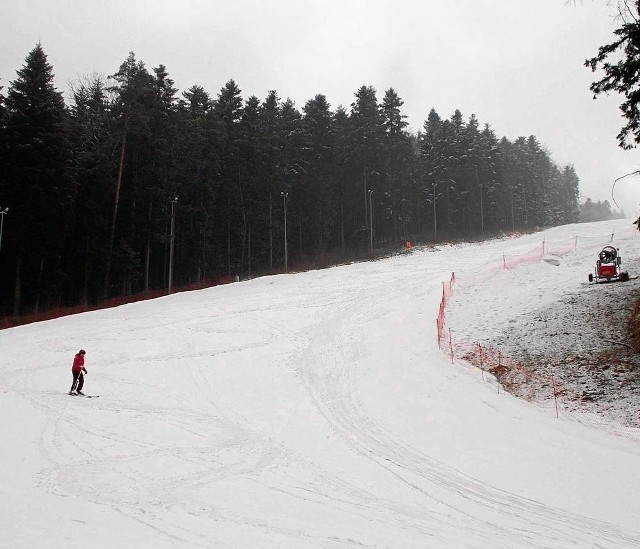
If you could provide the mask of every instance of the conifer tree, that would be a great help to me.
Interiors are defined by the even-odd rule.
[[[279,195],[280,201],[279,211],[275,218],[277,234],[284,235],[284,222],[282,214],[284,210],[284,199],[280,193],[289,193],[286,199],[289,220],[297,221],[297,226],[293,231],[291,226],[287,231],[287,242],[296,233],[300,236],[301,227],[300,223],[304,213],[299,199],[302,180],[307,174],[307,167],[302,153],[305,141],[302,123],[302,115],[289,97],[281,105],[278,129],[279,135],[278,140],[281,146],[280,187]],[[279,249],[279,256],[283,266],[285,261],[284,239],[276,238],[276,245]],[[298,245],[298,253],[302,247]],[[293,254],[288,255],[293,259]]]
[[[66,259],[69,286],[68,291],[72,298],[79,298],[84,305],[95,300],[102,294],[102,282],[105,265],[105,252],[107,248],[111,206],[110,195],[112,187],[113,156],[116,145],[115,137],[112,133],[111,102],[105,80],[102,76],[94,74],[72,84],[71,123],[71,141],[75,156],[78,191],[74,205],[73,222],[67,249]]]
[[[220,154],[224,133],[221,121],[213,111],[213,102],[207,91],[201,85],[195,85],[182,93],[182,97],[178,102],[174,141],[175,185],[179,192],[179,199],[181,218],[180,262],[181,270],[189,274],[187,279],[198,282],[218,275],[217,270],[223,258],[219,242],[224,238],[217,221],[217,209],[221,195]]]
[[[54,86],[52,68],[39,42],[27,56],[23,68],[18,71],[16,80],[11,83],[6,100],[6,116],[5,120],[7,180],[11,182],[4,199],[11,205],[12,228],[3,244],[3,262],[11,256],[14,267],[14,313],[58,305],[62,281],[61,262],[65,235],[75,191],[70,169],[71,155],[66,124],[67,116],[62,95]]]
[[[337,198],[336,207],[339,211],[339,248],[341,257],[344,257],[347,251],[347,229],[349,216],[348,213],[348,198],[349,194],[346,189],[348,175],[347,162],[348,158],[347,145],[349,134],[349,115],[344,107],[340,104],[335,111],[333,117],[334,148],[332,158],[332,163],[334,172],[334,176],[332,179],[334,187],[334,194]],[[354,221],[351,225],[355,225]]]
[[[355,94],[356,100],[351,104],[350,123],[350,139],[347,145],[349,152],[349,162],[352,172],[353,180],[359,182],[352,191],[352,198],[354,202],[355,212],[361,212],[356,218],[359,225],[357,229],[361,234],[362,242],[368,240],[368,233],[370,229],[369,196],[369,189],[377,193],[379,189],[379,181],[382,169],[382,159],[381,152],[384,141],[384,128],[375,88],[362,85]],[[357,207],[358,200],[362,206]]]
[[[423,126],[423,132],[420,136],[419,147],[421,160],[420,179],[419,187],[424,200],[419,202],[429,204],[430,208],[425,213],[425,218],[429,220],[429,227],[433,227],[433,238],[436,239],[438,235],[439,200],[442,195],[446,180],[446,163],[443,133],[443,122],[436,110],[432,107]],[[419,227],[417,232],[422,232],[423,228]]]
[[[239,186],[240,164],[241,160],[239,147],[240,143],[240,129],[239,125],[242,115],[243,100],[241,95],[241,91],[233,79],[230,79],[220,91],[214,103],[214,112],[221,121],[224,132],[220,153],[221,159],[221,167],[222,191],[224,195],[224,204],[220,203],[220,208],[216,213],[219,219],[226,219],[226,229],[225,233],[227,274],[230,275],[239,273],[241,267],[240,263],[243,237],[241,221],[242,217],[240,199],[241,195]]]
[[[640,0],[633,1],[622,1],[618,3],[622,22],[621,26],[613,32],[617,38],[609,44],[600,47],[597,55],[585,61],[585,66],[590,67],[594,73],[600,66],[605,74],[603,78],[591,84],[590,88],[594,93],[594,98],[601,94],[607,94],[612,91],[622,94],[626,100],[619,106],[627,122],[617,137],[621,148],[628,149],[635,147],[640,141],[640,79],[637,68],[640,64]]]
[[[241,218],[240,233],[241,241],[240,264],[240,275],[253,271],[253,251],[261,246],[260,239],[261,232],[260,228],[262,224],[258,214],[260,209],[258,205],[261,201],[261,188],[260,184],[263,167],[259,134],[259,122],[260,100],[254,94],[245,101],[239,126],[238,142],[240,159],[238,175],[237,196]]]
[[[277,192],[275,187],[281,173],[283,148],[279,129],[280,117],[280,98],[275,90],[270,90],[265,100],[262,102],[258,116],[259,122],[259,137],[262,144],[260,150],[262,157],[263,174],[265,187],[264,203],[268,244],[266,252],[267,258],[268,272],[273,272],[274,262],[274,203]]]
[[[338,237],[337,224],[337,215],[332,206],[335,202],[330,181],[332,177],[333,123],[333,114],[325,95],[319,94],[306,103],[303,109],[302,127],[304,132],[304,151],[306,175],[302,180],[303,186],[296,195],[300,201],[300,205],[305,214],[299,218],[299,229],[305,237],[307,254],[312,248],[324,252],[332,241]]]
[[[376,233],[381,236],[392,237],[394,242],[398,242],[399,238],[398,222],[401,216],[401,205],[407,193],[406,187],[411,181],[410,169],[412,165],[411,158],[413,154],[412,145],[404,129],[409,125],[401,111],[404,102],[398,95],[392,87],[386,91],[380,107],[385,136],[384,159],[384,188],[375,201],[374,222]]]
[[[478,160],[476,176],[477,176],[478,196],[480,210],[480,234],[484,236],[486,230],[493,232],[498,229],[497,210],[498,198],[499,194],[498,171],[500,162],[499,153],[498,140],[494,132],[488,124],[485,124],[484,128],[480,134],[479,141]]]

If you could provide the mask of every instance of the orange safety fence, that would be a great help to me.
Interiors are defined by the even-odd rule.
[[[492,374],[498,382],[498,386],[521,398],[532,401],[538,401],[554,398],[556,415],[558,415],[558,397],[566,395],[566,390],[559,381],[522,364],[497,350],[486,347],[479,343],[471,343],[453,339],[450,328],[448,336],[448,345],[443,345],[446,321],[446,307],[453,293],[455,275],[453,272],[448,282],[443,282],[443,291],[436,321],[437,327],[437,341],[439,348],[448,354],[452,362],[457,358],[482,370],[483,377],[485,372]],[[569,241],[555,242],[544,241],[531,250],[518,254],[504,255],[500,258],[486,263],[487,274],[496,273],[502,270],[510,270],[520,265],[540,262],[548,255],[559,256],[568,255],[576,250],[579,242],[588,246],[606,245],[613,241],[614,237],[618,240],[625,240],[639,235],[637,229],[633,228],[601,236],[574,236]]]
[[[447,283],[443,282],[443,289],[441,301],[440,303],[438,316],[436,320],[437,328],[437,336],[438,344],[440,347],[444,328],[445,320],[445,316],[446,306],[449,299],[453,292],[453,285],[455,281],[455,273],[452,273],[450,279]]]
[[[534,248],[522,253],[508,255],[504,252],[501,257],[487,262],[486,269],[488,274],[504,270],[509,270],[524,264],[532,264],[543,260],[545,256],[562,256],[570,254],[577,249],[579,241],[592,246],[599,244],[604,246],[613,241],[614,237],[618,240],[624,240],[638,236],[638,231],[634,228],[627,228],[620,231],[600,235],[574,236],[568,241],[554,242],[544,240]],[[440,346],[443,337],[447,303],[453,292],[453,283],[456,277],[453,272],[449,282],[443,282],[443,293],[437,319],[437,339]]]
[[[499,387],[502,387],[511,394],[531,402],[537,402],[557,398],[565,395],[567,391],[561,382],[553,377],[538,371],[534,368],[527,366],[498,350],[490,348],[479,343],[471,343],[450,339],[449,351],[452,361],[456,357],[481,370],[483,375],[487,373],[493,375],[499,382]]]

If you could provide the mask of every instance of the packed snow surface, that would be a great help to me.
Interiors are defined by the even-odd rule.
[[[309,272],[267,277],[0,331],[0,545],[13,548],[60,548],[123,547],[150,548],[478,548],[640,548],[640,440],[634,428],[617,429],[561,407],[557,418],[552,401],[526,402],[502,390],[497,380],[437,346],[436,322],[445,283],[455,271],[457,279],[448,304],[446,331],[457,338],[490,343],[544,305],[559,302],[566,293],[598,290],[585,282],[601,247],[614,242],[623,257],[640,257],[640,238],[629,220],[559,227],[520,237],[472,244],[425,248],[386,259]],[[73,356],[80,348],[87,349],[85,393],[101,396],[93,399],[68,396]],[[531,260],[544,240],[544,258]],[[528,259],[507,269],[502,268],[513,258]]]

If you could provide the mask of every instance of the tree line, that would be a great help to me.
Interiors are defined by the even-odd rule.
[[[613,210],[608,200],[594,202],[588,197],[585,202],[579,205],[579,218],[581,222],[591,222],[618,219],[625,219],[626,215],[623,210]]]
[[[53,85],[53,70],[40,43],[35,46],[4,94],[0,87],[0,210],[10,208],[1,218],[5,229],[0,237],[0,314],[20,315],[68,305],[97,303],[103,299],[227,276],[245,277],[349,260],[409,241],[434,243],[459,238],[473,238],[577,221],[579,179],[572,166],[557,166],[535,136],[499,139],[488,123],[482,126],[473,114],[467,120],[459,110],[444,119],[432,108],[421,130],[412,134],[402,112],[403,101],[392,87],[378,100],[375,88],[364,85],[355,92],[352,105],[333,109],[324,94],[318,94],[298,109],[293,101],[271,90],[263,100],[253,95],[245,99],[235,81],[230,79],[214,97],[197,84],[180,94],[163,64],[150,70],[131,52],[113,76],[89,75],[72,84],[68,101]]]

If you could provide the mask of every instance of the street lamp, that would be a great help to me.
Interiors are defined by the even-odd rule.
[[[176,197],[170,200],[171,204],[171,221],[170,244],[169,270],[168,293],[172,293],[173,273],[173,267],[174,245],[174,208],[175,204],[179,199]]]
[[[481,233],[484,237],[484,221],[483,198],[483,185],[479,181],[478,170],[478,166],[476,165],[475,169],[476,183],[479,189],[480,195],[480,205],[481,227]]]
[[[436,199],[436,188],[437,184],[436,181],[432,181],[433,191],[433,209],[434,231],[434,241],[437,236],[437,220]]]
[[[283,197],[284,217],[284,238],[285,260],[285,272],[288,272],[288,257],[287,234],[287,202],[288,192],[281,192],[281,196]]]
[[[370,248],[372,252],[373,250],[373,225],[374,221],[373,214],[373,195],[374,191],[370,189],[368,191],[369,199],[370,221]]]
[[[0,208],[0,249],[1,251],[2,235],[4,217],[7,213],[8,214],[9,209],[10,208],[6,207],[4,209]]]

